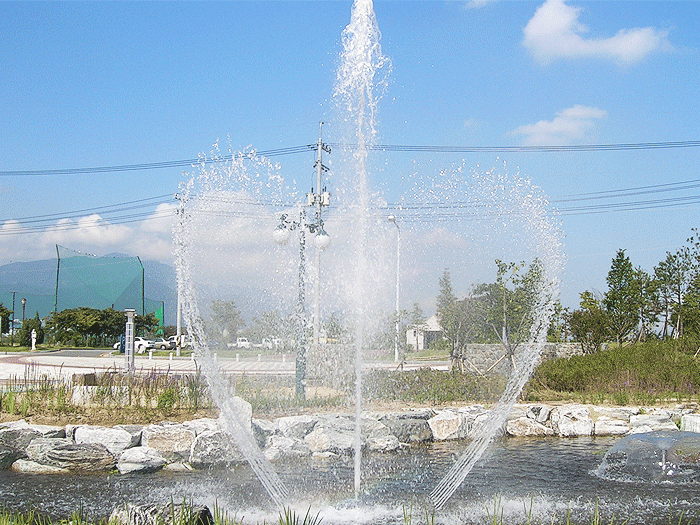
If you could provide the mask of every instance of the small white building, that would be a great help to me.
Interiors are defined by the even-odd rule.
[[[412,347],[413,351],[420,351],[426,349],[434,341],[441,339],[443,335],[442,329],[439,323],[437,315],[433,315],[427,319],[426,323],[418,325],[410,325],[407,327],[406,338],[406,342],[409,347]]]

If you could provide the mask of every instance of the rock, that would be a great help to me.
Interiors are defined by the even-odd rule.
[[[532,405],[527,408],[526,415],[528,418],[533,420],[541,424],[545,424],[549,420],[552,409],[552,407],[547,405]]]
[[[151,505],[135,505],[128,502],[114,509],[107,522],[118,525],[213,525],[214,521],[211,512],[206,506],[196,505],[169,504]]]
[[[270,437],[280,433],[279,428],[271,421],[260,419],[254,419],[252,422],[252,431],[259,448],[264,449],[267,445]]]
[[[469,428],[468,424],[463,415],[449,410],[440,411],[427,421],[432,433],[434,439],[438,441],[447,440],[467,438]]]
[[[487,411],[479,411],[469,423],[467,437],[473,439],[480,437],[485,431],[487,425],[494,424],[491,420],[491,413]],[[506,425],[507,421],[503,421],[500,427],[496,429],[495,437],[503,437],[506,432]]]
[[[189,463],[196,467],[202,467],[214,465],[220,466],[243,462],[246,461],[245,457],[240,451],[232,436],[229,432],[220,430],[206,430],[196,437],[192,443],[189,458]]]
[[[8,425],[0,428],[0,445],[20,450],[25,450],[26,448],[34,439],[43,437],[40,432],[32,428],[23,420],[20,422],[13,422],[14,424]]]
[[[10,468],[14,462],[26,456],[25,452],[14,448],[8,447],[4,445],[0,445],[0,470],[6,470]]]
[[[26,459],[19,459],[12,464],[11,469],[14,472],[32,474],[67,474],[71,472],[68,469],[42,464]]]
[[[75,443],[98,443],[104,445],[110,453],[118,455],[126,449],[136,446],[142,437],[140,431],[136,433],[132,433],[121,427],[113,427],[113,428],[98,426],[87,425],[76,427],[74,434],[74,439]]]
[[[295,416],[281,417],[276,420],[277,426],[282,434],[287,437],[300,439],[304,439],[307,435],[311,433],[319,420],[317,417],[306,415],[299,416]]]
[[[264,453],[268,460],[272,462],[284,459],[306,457],[310,456],[312,452],[308,444],[304,441],[296,438],[292,438],[281,435],[273,435],[268,438],[267,448],[265,448]]]
[[[66,432],[65,427],[54,426],[52,425],[46,425],[32,424],[28,426],[33,430],[35,430],[40,433],[42,437],[49,438],[66,438]]]
[[[628,433],[631,428],[628,421],[621,419],[614,419],[607,416],[601,416],[594,422],[594,435],[598,436],[615,435],[623,435]]]
[[[557,436],[564,437],[589,436],[593,434],[594,425],[590,413],[589,407],[582,405],[573,405],[569,406],[555,407],[550,416],[552,428]]]
[[[304,437],[304,441],[309,447],[313,453],[318,453],[329,452],[340,455],[348,455],[352,454],[354,443],[354,423],[351,419],[340,416],[325,418],[317,422],[312,432]]]
[[[181,424],[169,423],[163,423],[149,425],[143,428],[141,436],[141,445],[158,450],[161,454],[168,462],[187,461],[189,460],[191,448],[196,436],[195,431]]]
[[[640,413],[640,409],[637,407],[615,407],[593,406],[593,414],[594,418],[606,417],[609,419],[614,419],[629,422],[632,415],[636,415]]]
[[[381,436],[370,437],[366,440],[366,444],[369,450],[377,452],[391,452],[396,450],[401,446],[399,439],[393,435],[387,435]]]
[[[223,428],[219,419],[211,418],[201,418],[196,420],[188,421],[182,423],[183,426],[192,430],[193,430],[197,436],[205,431],[211,431],[222,430]]]
[[[46,465],[67,469],[73,471],[100,471],[111,470],[116,465],[116,459],[103,444],[89,443],[75,444],[59,438],[40,438],[33,441],[27,448],[27,454],[30,460]]]
[[[117,463],[117,468],[121,474],[134,473],[132,472],[144,473],[156,471],[163,468],[167,462],[158,451],[149,447],[137,446],[125,450],[120,454]]]
[[[51,459],[48,459],[48,452],[54,448],[59,444],[68,444],[72,442],[63,438],[36,438],[26,449],[26,455],[28,460],[43,464],[50,464]]]
[[[388,428],[393,435],[397,438],[399,442],[406,443],[419,443],[431,441],[433,438],[433,433],[426,419],[399,419],[383,418],[382,421]]]
[[[686,431],[700,433],[700,414],[684,414],[681,418],[681,424],[680,431]]]
[[[509,419],[506,423],[506,434],[517,437],[542,436],[552,436],[555,432],[551,429],[526,416],[523,416],[516,419]]]
[[[679,430],[677,425],[670,419],[670,413],[664,411],[660,411],[656,413],[633,415],[630,418],[630,426],[634,429],[637,427],[644,427],[652,430],[650,431],[675,430]]]

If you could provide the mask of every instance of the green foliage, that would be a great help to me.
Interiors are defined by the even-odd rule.
[[[422,368],[414,371],[400,371],[374,370],[368,373],[363,385],[365,390],[362,396],[369,401],[377,400],[440,404],[445,403],[463,401],[467,402],[480,401],[490,402],[498,399],[504,387],[503,380],[496,378],[478,378],[469,374],[463,374],[456,372],[448,373],[427,368]]]
[[[648,398],[655,398],[662,394],[679,393],[686,395],[696,395],[700,384],[700,366],[695,358],[684,351],[682,342],[670,342],[653,341],[625,346],[613,346],[590,355],[580,356],[544,362],[536,369],[530,382],[530,389],[543,388],[560,392],[605,392],[611,395],[615,403],[627,404],[631,398],[638,398],[639,393],[647,392]]]
[[[32,330],[35,330],[36,336],[36,345],[43,344],[45,332],[38,314],[37,312],[33,319],[25,319],[17,335],[20,346],[24,346],[31,347],[32,342],[31,335]]]
[[[8,333],[10,328],[10,318],[13,312],[7,308],[0,302],[0,333]]]
[[[219,337],[225,333],[227,340],[235,339],[238,332],[245,326],[240,312],[233,301],[214,300],[211,306],[212,312],[211,316],[212,328]]]
[[[157,405],[156,405],[159,410],[168,411],[172,410],[176,405],[179,401],[180,398],[178,390],[176,387],[171,385],[164,389],[158,396]]]
[[[608,286],[608,290],[603,299],[603,303],[608,314],[613,335],[619,344],[637,327],[639,321],[640,297],[639,283],[636,276],[634,268],[628,256],[625,255],[625,250],[618,250],[617,254],[612,263],[606,279]]]
[[[603,342],[607,341],[611,334],[610,321],[608,314],[601,302],[591,292],[587,291],[581,294],[581,308],[565,315],[566,321],[573,336],[576,342],[580,342],[585,353],[592,353],[598,350]]]

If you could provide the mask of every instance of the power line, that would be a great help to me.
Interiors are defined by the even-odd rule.
[[[465,153],[485,152],[500,153],[528,152],[539,153],[580,152],[647,150],[687,148],[700,147],[700,140],[630,143],[606,144],[593,144],[554,146],[491,146],[395,145],[387,144],[366,146],[370,150],[386,152]],[[0,171],[0,177],[71,175],[110,173],[197,166],[203,163],[214,163],[232,160],[259,157],[273,157],[308,152],[316,144],[305,145],[238,153],[232,155],[208,157],[204,156],[190,159],[145,163],[110,166],[75,168],[36,170],[10,170]],[[327,143],[330,147],[347,150],[357,148],[357,144],[343,143]]]

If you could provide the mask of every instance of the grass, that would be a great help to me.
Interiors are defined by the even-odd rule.
[[[651,405],[670,402],[682,403],[700,401],[700,361],[684,345],[682,341],[655,341],[625,346],[613,346],[590,355],[578,356],[543,363],[536,369],[523,394],[525,400],[544,401],[551,397],[561,400],[599,404],[608,403],[619,405]]]

